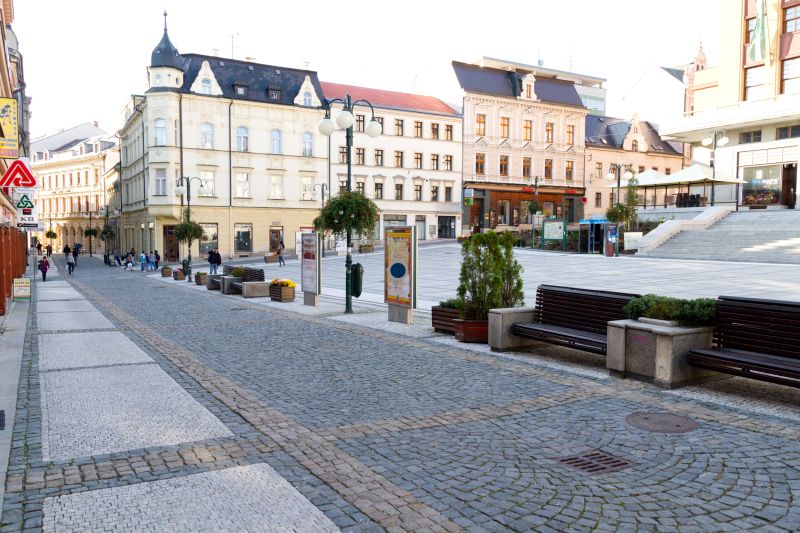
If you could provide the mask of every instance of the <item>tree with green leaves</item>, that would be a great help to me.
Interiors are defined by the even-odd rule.
[[[314,229],[319,232],[329,232],[335,235],[342,236],[349,234],[371,237],[374,233],[378,217],[378,210],[377,205],[361,193],[345,191],[330,199],[321,210],[319,215],[314,221]]]

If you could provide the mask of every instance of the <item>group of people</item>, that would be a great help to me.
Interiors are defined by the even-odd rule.
[[[37,242],[36,247],[36,251],[39,256],[42,256],[43,247],[41,242]],[[48,244],[44,248],[47,257],[50,257],[52,253],[52,245]]]
[[[222,257],[217,248],[215,248],[209,251],[207,260],[208,260],[210,272],[211,275],[216,275],[218,272],[218,268],[222,261]]]
[[[158,269],[161,258],[157,250],[152,250],[148,252],[142,251],[137,255],[135,248],[131,248],[130,252],[126,255],[124,269],[134,271],[137,260],[140,265],[140,272],[146,272],[155,271]],[[114,257],[118,265],[122,266],[121,263],[121,258],[118,251],[115,250]]]

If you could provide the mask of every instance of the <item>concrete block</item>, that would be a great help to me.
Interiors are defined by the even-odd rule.
[[[215,283],[212,283],[212,280],[217,280],[221,279],[222,275],[220,274],[216,274],[212,275],[208,275],[207,278],[207,289],[210,290],[220,290],[221,287]]]
[[[270,282],[244,282],[242,285],[242,293],[244,298],[263,297],[269,297],[269,290]]]
[[[534,307],[520,307],[516,308],[502,308],[489,310],[489,346],[494,351],[505,351],[511,349],[535,344],[540,341],[524,338],[511,334],[510,329],[511,325],[518,322],[532,322],[534,318]]]
[[[388,306],[388,320],[391,322],[397,322],[403,324],[413,324],[413,309],[389,303]]]
[[[320,295],[312,293],[304,292],[304,305],[310,306],[319,307],[320,303]]]
[[[222,276],[222,294],[235,294],[240,292],[240,290],[232,285],[233,282],[241,282],[243,278],[232,276]]]

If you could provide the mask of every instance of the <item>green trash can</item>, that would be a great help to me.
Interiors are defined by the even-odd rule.
[[[185,275],[187,279],[189,279],[191,275],[191,268],[189,262],[185,258],[182,262],[182,267],[184,274]]]
[[[357,263],[352,266],[352,295],[357,298],[361,296],[363,285],[363,281],[364,267],[359,263]]]

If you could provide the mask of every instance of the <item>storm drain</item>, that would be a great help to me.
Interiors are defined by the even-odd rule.
[[[243,311],[248,310],[245,308],[238,307],[236,308],[230,308],[230,311]]]
[[[653,413],[637,412],[631,414],[626,417],[626,422],[636,428],[655,433],[686,433],[697,429],[701,426],[691,418],[670,413]]]
[[[558,462],[569,466],[590,474],[599,474],[617,471],[627,468],[633,465],[631,462],[611,455],[601,450],[593,450],[580,455],[572,456],[558,459]]]
[[[0,430],[4,430],[5,428],[5,412],[4,410],[0,410]]]

